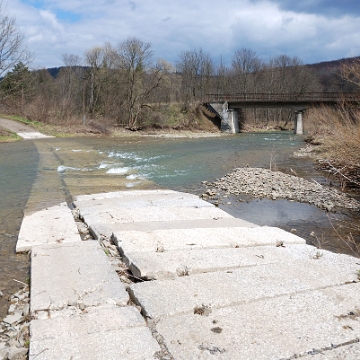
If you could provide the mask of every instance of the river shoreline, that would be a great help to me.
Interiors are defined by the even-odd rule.
[[[260,199],[266,197],[273,200],[280,199],[285,199],[314,205],[326,211],[332,212],[342,208],[353,211],[358,211],[360,208],[360,203],[334,188],[325,187],[320,184],[315,182],[311,182],[296,176],[290,175],[277,171],[273,171],[260,168],[236,168],[232,173],[228,174],[214,182],[210,182],[204,181],[203,183],[210,188],[216,188],[233,195],[248,194]],[[211,196],[215,191],[209,190],[202,197]]]

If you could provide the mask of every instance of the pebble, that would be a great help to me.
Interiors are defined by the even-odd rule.
[[[9,315],[6,316],[0,324],[0,360],[23,360],[27,359],[29,339],[29,324],[27,315],[29,314],[29,292],[27,287],[20,290],[11,296],[9,300],[10,306],[8,311]]]
[[[208,182],[204,183],[212,190],[207,190],[203,197],[208,196],[213,196],[216,194],[213,187],[234,195],[247,194],[251,194],[256,197],[261,198],[266,197],[275,200],[280,198],[314,205],[322,209],[330,212],[334,212],[339,208],[343,208],[354,211],[360,210],[360,203],[354,199],[334,188],[329,188],[318,183],[309,181],[295,176],[260,168],[236,168],[233,173],[228,174],[214,182]]]

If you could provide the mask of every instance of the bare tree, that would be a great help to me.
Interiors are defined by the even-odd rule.
[[[355,58],[350,61],[343,61],[340,68],[341,76],[342,79],[356,86],[356,88],[360,87],[360,58],[358,57],[356,58]]]
[[[26,44],[25,44],[23,35],[19,29],[16,24],[15,18],[9,16],[6,12],[5,6],[1,0],[0,2],[0,77],[20,62],[25,65],[28,65],[32,59],[32,54],[28,50]]]
[[[210,55],[200,48],[195,50],[182,52],[179,60],[177,63],[177,70],[182,74],[182,90],[185,103],[196,100],[204,100],[205,94],[209,91],[212,77],[214,73],[214,66],[213,61]]]
[[[143,108],[147,106],[147,102],[152,92],[159,87],[163,77],[165,68],[164,63],[159,62],[153,66],[152,59],[153,53],[151,49],[151,44],[143,42],[136,38],[130,38],[119,44],[118,49],[118,67],[122,75],[123,83],[126,90],[126,98],[124,104],[128,120],[128,127],[131,129],[137,129],[139,117]]]
[[[245,94],[250,91],[254,91],[254,84],[250,84],[250,80],[254,80],[254,76],[255,72],[259,70],[262,64],[256,54],[256,52],[250,49],[244,48],[236,51],[232,60],[232,67],[234,79],[236,82],[235,89]]]

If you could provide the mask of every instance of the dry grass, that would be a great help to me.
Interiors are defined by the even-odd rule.
[[[330,172],[338,177],[342,184],[343,188],[350,186],[360,186],[360,109],[358,108],[341,106],[337,108],[321,107],[310,109],[307,115],[307,127],[308,141],[318,146],[319,163],[319,167]]]

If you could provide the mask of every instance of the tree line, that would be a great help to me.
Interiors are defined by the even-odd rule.
[[[46,69],[30,71],[31,54],[23,43],[23,38],[14,21],[5,14],[0,3],[0,73],[3,77],[0,83],[0,98],[3,111],[16,113],[43,122],[63,123],[81,121],[85,124],[90,120],[95,120],[99,123],[112,123],[131,129],[137,129],[149,123],[155,124],[165,122],[161,112],[172,104],[180,104],[180,110],[185,113],[190,109],[192,104],[205,102],[208,94],[267,93],[265,94],[320,92],[329,88],[329,84],[325,85],[324,76],[309,66],[305,66],[299,58],[286,55],[275,56],[265,61],[258,56],[255,51],[245,48],[235,51],[228,65],[222,59],[215,61],[211,54],[200,48],[181,52],[174,65],[163,59],[155,60],[151,44],[134,37],[126,39],[115,46],[109,43],[86,50],[83,58],[72,54],[65,54],[61,57],[64,64],[55,78]],[[245,111],[255,121],[279,122],[289,119],[288,109],[254,109]],[[334,91],[342,91],[344,86],[334,84],[330,87]],[[13,54],[6,59],[5,54]]]

